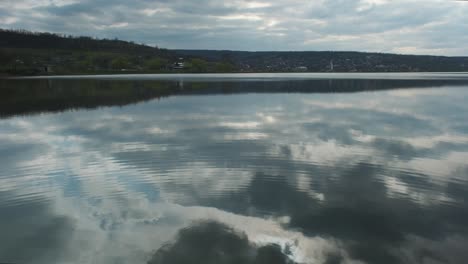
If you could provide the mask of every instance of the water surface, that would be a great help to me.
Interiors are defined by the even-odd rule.
[[[465,263],[468,255],[468,76],[463,74],[392,75],[390,79],[382,75],[322,75],[318,77],[311,75],[279,75],[256,75],[252,78],[226,75],[199,78],[191,76],[116,76],[110,77],[1,80],[0,87],[0,262],[25,263],[390,263]]]

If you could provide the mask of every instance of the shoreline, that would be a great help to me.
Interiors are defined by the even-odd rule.
[[[0,80],[15,80],[38,79],[95,79],[118,80],[184,80],[188,81],[193,80],[272,80],[303,80],[326,79],[366,79],[413,80],[430,79],[441,80],[468,79],[468,72],[277,72],[271,73],[258,72],[246,73],[237,72],[235,73],[132,73],[110,74],[84,74],[60,75],[15,76],[0,75]]]

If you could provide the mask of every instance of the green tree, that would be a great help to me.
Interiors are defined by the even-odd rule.
[[[90,54],[91,58],[90,58],[92,65],[96,68],[103,69],[107,69],[109,66],[112,59],[109,55],[101,54],[95,54],[91,55]]]
[[[145,65],[147,69],[152,70],[160,70],[164,68],[168,63],[169,62],[165,59],[159,58],[154,58],[148,61],[147,61]]]
[[[111,62],[111,68],[116,70],[125,69],[129,68],[130,64],[128,60],[124,57],[120,57],[113,59]]]
[[[223,72],[221,73],[228,72],[233,72],[235,69],[234,65],[230,64],[232,63],[223,62],[221,63],[217,63],[215,67],[216,72]]]
[[[1,61],[0,70],[1,68],[3,72],[5,68],[6,69],[13,68],[14,63],[14,59],[12,55],[8,52],[2,49],[0,49],[0,63]]]
[[[81,60],[77,60],[75,63],[76,70],[84,72],[91,70],[92,70],[92,64],[90,60],[88,59],[85,59]]]
[[[192,72],[202,73],[203,72],[207,72],[208,67],[208,63],[204,60],[196,58],[190,61],[190,68]]]

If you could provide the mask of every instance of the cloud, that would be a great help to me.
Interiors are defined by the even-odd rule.
[[[3,24],[10,28],[22,28],[33,30],[113,38],[113,37],[170,48],[204,49],[265,50],[347,50],[446,55],[468,55],[468,49],[460,44],[468,42],[466,34],[468,27],[464,14],[468,13],[468,3],[460,1],[445,1],[439,0],[423,1],[372,1],[368,0],[352,1],[333,0],[309,1],[300,0],[288,1],[281,0],[259,1],[232,0],[223,2],[206,0],[194,2],[181,0],[173,1],[109,1],[105,0],[63,1],[33,1],[27,0],[11,1],[0,2],[0,13],[4,13]]]

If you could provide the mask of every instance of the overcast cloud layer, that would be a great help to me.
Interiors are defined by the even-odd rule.
[[[189,1],[185,0],[112,0],[1,0],[0,5],[0,27],[5,28],[23,29],[110,38],[118,38],[168,48],[202,49],[263,50],[348,50],[413,54],[468,55],[468,7],[468,1],[434,0],[425,1],[405,0],[359,0],[355,1],[343,0],[280,0],[262,1],[228,0],[224,1],[206,0]]]

